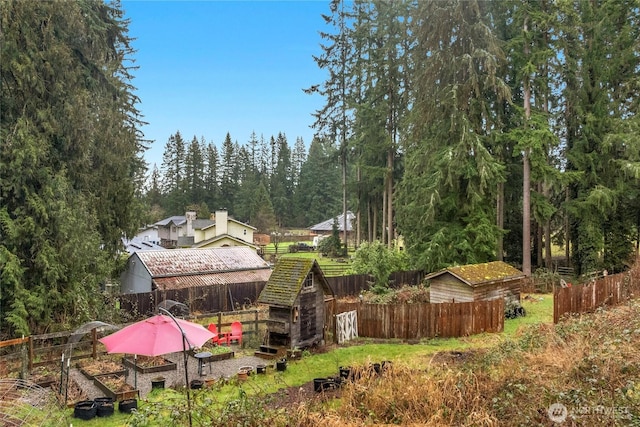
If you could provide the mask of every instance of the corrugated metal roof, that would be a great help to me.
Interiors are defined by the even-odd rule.
[[[260,303],[291,307],[294,303],[301,288],[304,280],[313,268],[315,276],[315,280],[319,281],[320,286],[324,289],[325,294],[333,295],[333,293],[325,277],[315,259],[295,258],[281,258],[277,263],[268,281],[258,299]]]
[[[153,280],[159,290],[169,290],[196,287],[204,287],[214,285],[220,285],[237,283],[266,282],[272,273],[271,269],[262,269],[258,270],[251,270],[198,275],[180,276],[157,278]]]
[[[244,270],[271,269],[269,264],[265,261],[252,249],[247,247],[236,246],[232,247],[209,248],[203,249],[179,249],[164,251],[151,251],[141,252],[137,254],[153,278],[186,275],[193,275],[224,272],[230,272]]]
[[[472,286],[476,286],[515,278],[525,277],[524,273],[508,264],[501,261],[495,261],[486,263],[449,267],[438,272],[432,273],[426,276],[425,279],[430,279],[446,273],[450,273],[462,281]]]

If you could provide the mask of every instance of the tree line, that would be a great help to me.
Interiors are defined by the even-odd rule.
[[[162,164],[148,170],[142,156],[148,144],[139,132],[144,121],[135,107],[133,51],[121,5],[117,1],[35,2],[0,0],[1,47],[0,78],[0,331],[26,334],[108,316],[108,308],[100,298],[100,289],[121,268],[120,237],[134,235],[137,227],[155,218],[183,213],[188,206],[196,206],[200,214],[226,207],[233,216],[266,231],[274,227],[306,227],[349,209],[356,214],[355,241],[381,242],[388,247],[399,234],[403,236],[412,267],[432,271],[445,266],[501,259],[517,264],[529,275],[534,265],[551,267],[551,244],[562,245],[577,273],[605,268],[612,273],[626,268],[638,246],[640,229],[639,8],[638,0],[604,0],[568,2],[451,0],[445,1],[331,1],[323,18],[328,25],[315,60],[327,79],[304,89],[324,97],[324,106],[314,113],[314,140],[289,142],[284,132],[267,138],[255,135],[240,143],[227,134],[220,147],[201,137],[188,140],[178,131],[167,139]]]
[[[169,137],[165,145],[161,167],[154,165],[149,176],[146,191],[147,215],[144,219],[149,224],[169,215],[183,214],[187,210],[195,210],[200,218],[208,218],[211,212],[221,208],[226,209],[238,220],[249,223],[263,233],[269,233],[287,227],[304,227],[326,220],[330,214],[336,215],[340,211],[339,182],[334,153],[330,144],[324,144],[315,139],[311,144],[308,151],[302,138],[296,138],[295,144],[291,147],[284,132],[268,139],[253,132],[246,144],[240,144],[227,133],[219,149],[214,142],[194,136],[188,143],[178,130]]]
[[[307,226],[349,210],[356,213],[356,242],[380,240],[389,246],[398,235],[403,236],[414,267],[432,271],[445,266],[502,259],[518,265],[529,275],[533,266],[552,267],[552,244],[566,248],[564,257],[580,273],[604,268],[613,273],[626,268],[637,251],[640,231],[640,146],[638,129],[639,13],[638,0],[616,0],[567,2],[454,0],[443,2],[332,0],[324,20],[332,30],[321,33],[324,41],[315,60],[328,78],[304,90],[324,96],[324,106],[314,113],[316,133],[307,158],[299,139],[291,151],[283,133],[267,141],[254,135],[243,147],[226,137],[218,160],[203,175],[211,184],[201,197],[186,197],[176,208],[192,202],[229,207],[233,214],[259,228]],[[165,191],[155,202],[169,210],[177,195],[184,197],[189,192],[180,189],[166,156],[160,178],[151,187]],[[171,153],[178,134],[170,136],[165,153]],[[183,174],[188,181],[190,162],[187,153]],[[200,150],[215,159],[215,147]]]

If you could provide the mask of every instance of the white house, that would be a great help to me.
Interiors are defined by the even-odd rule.
[[[189,211],[183,216],[173,216],[153,224],[158,227],[158,233],[162,246],[169,248],[204,248],[234,246],[247,246],[257,251],[258,247],[253,242],[253,235],[256,228],[229,217],[227,210],[218,210],[208,219],[197,219],[195,212]]]

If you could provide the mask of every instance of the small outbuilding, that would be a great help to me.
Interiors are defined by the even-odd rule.
[[[495,261],[486,263],[451,267],[429,274],[424,278],[430,282],[430,301],[434,303],[483,301],[504,298],[506,303],[511,302],[519,302],[522,283],[525,276],[523,272],[502,261]]]
[[[267,323],[269,346],[283,346],[291,348],[304,348],[324,340],[325,314],[325,300],[335,297],[320,267],[315,259],[291,258],[282,258],[277,263],[267,283],[258,298],[258,303],[269,305],[269,315]]]

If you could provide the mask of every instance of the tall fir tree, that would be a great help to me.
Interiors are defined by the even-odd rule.
[[[123,12],[118,2],[106,3],[81,0],[73,3],[5,1],[0,2],[1,49],[0,132],[0,332],[7,335],[31,334],[70,328],[83,322],[108,316],[99,288],[115,271],[122,235],[133,235],[138,221],[134,187],[145,168],[140,157],[145,143],[137,136],[141,118],[135,107],[131,69],[126,64],[133,53]]]
[[[497,73],[505,56],[490,26],[491,20],[487,3],[478,1],[420,2],[412,19],[417,40],[415,55],[416,70],[421,70],[414,76],[415,96],[413,114],[411,118],[414,133],[406,148],[406,169],[399,191],[398,221],[409,251],[417,265],[430,271],[455,263],[483,262],[494,258],[497,237],[501,232],[495,224],[495,183],[503,179],[503,167],[488,149],[491,129],[496,125],[495,105],[510,99],[510,91]]]

